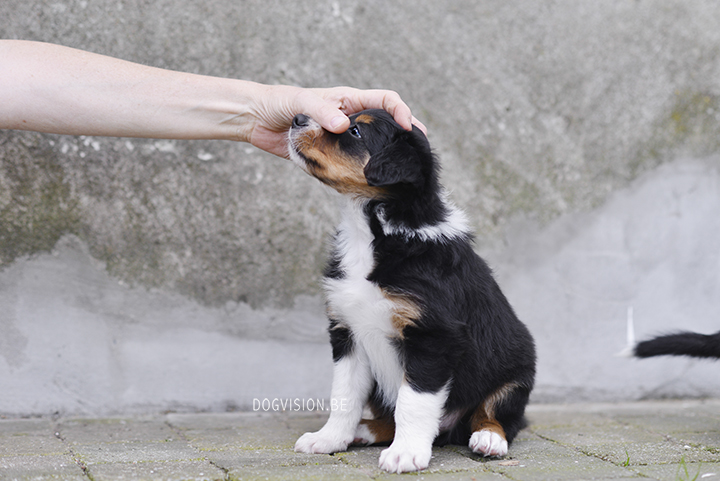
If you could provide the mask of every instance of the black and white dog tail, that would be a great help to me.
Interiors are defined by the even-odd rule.
[[[720,359],[720,332],[713,334],[706,335],[692,332],[679,332],[660,336],[644,341],[640,342],[635,345],[633,353],[635,357],[643,358],[666,355],[684,356],[688,356],[700,358],[713,358]]]
[[[707,335],[686,331],[677,332],[659,336],[640,342],[635,342],[635,334],[633,314],[633,308],[629,306],[627,314],[627,346],[616,356],[627,357],[646,358],[665,355],[678,356],[686,356],[702,358],[720,359],[720,332],[713,334]]]

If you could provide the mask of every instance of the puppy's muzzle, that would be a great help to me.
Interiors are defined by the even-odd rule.
[[[308,169],[308,163],[315,163],[304,155],[304,151],[314,145],[316,139],[323,132],[320,124],[315,121],[310,117],[304,114],[297,114],[293,119],[288,135],[290,159],[297,165],[307,172],[311,173]]]

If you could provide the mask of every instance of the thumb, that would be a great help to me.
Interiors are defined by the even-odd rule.
[[[341,133],[346,131],[350,125],[350,120],[344,113],[331,102],[317,95],[313,95],[312,100],[306,96],[303,99],[303,113],[309,116],[327,130],[334,133]]]
[[[315,113],[309,113],[310,117],[317,121],[322,127],[331,132],[339,134],[346,131],[350,125],[350,120],[342,111],[329,105],[323,101],[323,105],[319,106]]]
[[[348,117],[343,113],[340,110],[334,109],[333,115],[327,117],[331,119],[327,126],[321,121],[318,122],[325,128],[330,131],[334,133],[343,133],[348,129],[350,125],[350,121]]]

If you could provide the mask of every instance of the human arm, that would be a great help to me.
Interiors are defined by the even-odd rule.
[[[307,113],[330,131],[342,132],[349,126],[347,115],[366,108],[383,108],[389,111],[402,126],[409,129],[413,120],[410,110],[395,92],[380,90],[360,90],[344,87],[325,89],[308,89],[286,86],[270,86],[248,81],[198,75],[150,67],[110,57],[52,44],[17,40],[0,40],[0,129],[31,130],[50,133],[78,135],[180,139],[219,139],[249,142],[262,149],[281,156],[287,156],[285,134],[295,113]]]

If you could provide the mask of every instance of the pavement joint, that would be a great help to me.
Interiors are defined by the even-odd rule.
[[[433,481],[472,480],[476,481],[603,480],[673,480],[720,481],[720,400],[701,400],[609,404],[531,405],[528,410],[530,426],[519,434],[506,457],[501,459],[481,458],[465,446],[435,447],[429,468],[419,473],[399,475],[385,473],[376,466],[382,447],[352,447],[346,452],[329,455],[296,454],[292,448],[297,437],[306,431],[319,429],[324,424],[325,415],[292,412],[264,413],[251,412],[166,414],[109,418],[0,419],[0,480],[23,480],[114,481],[118,480],[163,481],[324,480],[385,480],[405,478]]]

